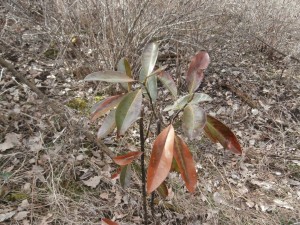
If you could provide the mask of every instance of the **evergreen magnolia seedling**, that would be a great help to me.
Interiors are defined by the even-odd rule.
[[[171,75],[164,71],[165,67],[160,68],[154,71],[155,66],[158,55],[158,43],[150,43],[145,48],[142,55],[140,74],[137,81],[132,74],[130,65],[125,57],[118,62],[118,71],[110,71],[96,72],[88,75],[84,80],[89,81],[102,81],[114,83],[119,83],[128,91],[125,93],[109,97],[97,103],[93,106],[91,119],[94,121],[101,116],[107,114],[97,134],[98,138],[104,138],[117,127],[117,137],[125,135],[130,126],[140,117],[140,141],[141,151],[131,152],[113,158],[114,162],[120,166],[120,180],[122,187],[127,187],[130,181],[132,171],[131,166],[133,161],[141,157],[142,189],[144,204],[144,221],[147,225],[146,192],[149,194],[158,189],[161,196],[166,196],[168,192],[166,187],[165,180],[172,169],[180,172],[182,178],[185,183],[187,190],[191,193],[195,191],[197,182],[197,175],[194,160],[188,146],[180,136],[174,130],[173,124],[180,116],[180,112],[183,112],[181,117],[183,133],[191,140],[196,139],[202,132],[214,142],[218,142],[225,148],[237,154],[242,154],[241,147],[236,137],[230,129],[217,119],[207,114],[201,106],[201,103],[213,100],[206,93],[196,93],[204,77],[204,72],[210,62],[209,54],[203,50],[193,57],[186,74],[186,78],[188,90],[188,94],[178,98],[176,85]],[[144,103],[148,101],[151,107],[153,116],[158,123],[158,134],[154,141],[152,148],[146,176],[145,171],[144,157],[145,149],[144,143],[148,137],[149,129],[144,136]],[[156,110],[156,102],[159,101],[157,83],[159,81],[167,88],[174,99],[174,104],[166,107],[163,112],[170,111],[171,117],[168,124],[164,124],[165,128],[160,132],[161,117],[158,113],[162,111]],[[132,83],[139,84],[134,86],[139,88],[133,89]],[[103,219],[108,224],[113,221]]]

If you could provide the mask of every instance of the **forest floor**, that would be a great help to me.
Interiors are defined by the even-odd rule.
[[[155,209],[156,220],[163,224],[300,224],[300,81],[299,62],[295,61],[285,62],[282,54],[253,45],[253,39],[223,32],[203,43],[211,57],[211,63],[205,74],[205,79],[199,90],[211,96],[213,101],[203,106],[207,112],[215,116],[226,124],[235,132],[243,148],[242,156],[234,155],[204,137],[190,144],[198,170],[198,184],[195,194],[188,194],[179,176],[172,173],[167,180],[173,190],[166,200],[158,199]],[[133,176],[131,186],[124,190],[120,186],[119,180],[110,178],[117,168],[115,164],[98,149],[95,144],[88,141],[80,130],[75,130],[70,127],[61,127],[61,116],[56,114],[33,91],[13,77],[9,71],[0,66],[0,224],[100,224],[101,218],[109,218],[122,224],[142,224],[142,201],[138,176]],[[114,91],[108,86],[80,81],[83,76],[73,71],[79,67],[75,58],[68,61],[63,58],[52,57],[56,50],[52,48],[36,26],[14,23],[7,25],[1,36],[1,57],[11,62],[17,70],[44,92],[49,98],[54,99],[66,106],[65,110],[73,115],[69,119],[96,133],[96,126],[89,123],[88,112],[96,95],[104,97]],[[138,148],[138,136],[135,125],[129,132],[130,137],[118,141],[113,135],[103,141],[116,153],[125,148],[121,145],[127,143],[126,147],[132,149]],[[197,52],[187,52],[180,57],[187,67],[189,59]],[[175,58],[167,58],[165,63],[169,64],[171,71],[176,69]],[[166,46],[162,45],[163,52],[169,53]],[[152,147],[147,142],[147,150]]]

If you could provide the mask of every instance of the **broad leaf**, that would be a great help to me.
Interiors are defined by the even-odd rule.
[[[163,84],[170,92],[176,99],[177,96],[177,89],[176,84],[172,78],[170,74],[164,71],[162,71],[158,74],[157,78],[158,77],[159,79]]]
[[[157,98],[157,78],[154,74],[153,76],[150,76],[147,80],[146,85],[148,90],[153,103],[155,103]]]
[[[94,121],[99,117],[103,115],[110,110],[118,105],[122,99],[124,95],[122,93],[121,95],[111,96],[105,99],[98,102],[92,107],[91,111],[92,115],[91,116],[91,120]]]
[[[182,119],[182,127],[184,132],[189,139],[194,139],[198,137],[200,137],[200,135],[205,125],[206,121],[206,114],[204,110],[200,107],[196,105],[189,104],[185,107]]]
[[[189,94],[179,98],[179,99],[175,101],[173,105],[170,105],[166,107],[163,111],[178,110],[182,109],[189,101],[189,104],[196,104],[209,101],[212,101],[212,99],[209,95],[202,93],[196,93],[195,92],[194,97],[193,94]],[[191,101],[192,96],[193,98]]]
[[[242,150],[240,145],[236,137],[230,129],[225,125],[221,122],[215,118],[209,115],[207,115],[207,120],[206,124],[204,128],[205,134],[214,142],[219,142],[224,148],[229,150],[237,154],[241,154]]]
[[[168,197],[169,193],[169,191],[167,187],[165,180],[157,189],[157,191],[162,198],[164,198]]]
[[[192,58],[186,77],[187,82],[188,86],[189,92],[192,93],[199,87],[204,77],[204,71],[208,66],[210,62],[210,59],[208,53],[204,51],[201,51]]]
[[[127,188],[129,186],[132,172],[131,168],[131,164],[129,164],[124,166],[123,166],[121,170],[120,177],[120,183],[123,189]]]
[[[114,157],[113,159],[115,163],[121,166],[124,166],[129,164],[134,160],[139,158],[143,153],[139,151],[135,151],[137,152],[130,152],[126,154]]]
[[[149,76],[152,72],[155,66],[156,61],[158,56],[158,44],[157,42],[153,42],[153,43],[148,44],[145,48],[142,54],[141,61],[142,66],[141,69],[139,77],[139,81],[142,82],[144,82],[147,76]]]
[[[103,218],[101,219],[102,223],[100,224],[105,225],[119,225],[119,224],[110,220],[106,218]]]
[[[123,135],[126,131],[131,125],[133,123],[137,120],[140,114],[141,109],[142,105],[142,90],[140,89],[133,92],[127,93],[119,104],[116,110],[116,120],[117,132],[118,136]]]
[[[103,81],[112,83],[129,82],[134,82],[135,80],[130,77],[125,74],[127,73],[116,71],[105,71],[101,72],[95,72],[88,75],[83,79],[86,81]]]
[[[188,147],[185,143],[179,136],[175,135],[174,150],[174,157],[178,165],[182,178],[184,181],[189,192],[194,192],[196,187],[197,181],[197,174],[194,161],[191,152],[190,152]]]
[[[115,110],[111,110],[108,115],[107,115],[103,121],[101,126],[98,131],[97,136],[97,138],[102,139],[100,138],[105,138],[108,134],[114,130],[116,126],[115,117]]]
[[[157,137],[154,142],[148,168],[147,175],[147,194],[152,192],[161,185],[161,184],[166,178],[170,170],[172,162],[173,157],[174,139],[175,132],[173,127],[174,126],[170,125],[162,131]]]
[[[127,76],[131,78],[132,78],[132,73],[130,65],[127,59],[125,58],[121,58],[118,63],[117,68],[118,71],[121,72],[126,73]],[[129,83],[121,83],[121,86],[126,90],[131,91],[131,84]]]

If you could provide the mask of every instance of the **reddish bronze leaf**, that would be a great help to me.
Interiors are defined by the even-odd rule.
[[[106,218],[102,218],[101,221],[102,219],[102,225],[118,225],[118,223],[112,221]]]
[[[178,165],[181,175],[181,176],[184,181],[189,192],[194,192],[196,187],[197,181],[197,174],[194,161],[191,152],[190,152],[188,147],[185,143],[179,136],[175,135],[174,150],[174,157]]]
[[[105,99],[98,102],[92,107],[91,111],[92,113],[91,120],[94,121],[99,117],[103,115],[110,110],[119,104],[122,99],[124,95],[122,94],[120,95],[111,96]]]
[[[170,170],[172,162],[173,157],[174,145],[174,136],[175,134],[173,126],[169,125],[159,134],[154,142],[153,146],[150,160],[147,173],[147,193],[153,192],[166,178]]]
[[[204,128],[205,134],[214,142],[219,142],[224,148],[229,150],[237,154],[241,154],[242,150],[240,145],[236,137],[230,129],[225,125],[214,117],[207,115],[207,120],[206,124]]]
[[[115,179],[116,178],[120,175],[122,167],[119,167],[114,174],[111,175],[111,179]]]
[[[193,93],[200,85],[204,77],[204,71],[208,66],[210,62],[210,59],[208,53],[204,51],[201,51],[192,58],[187,74],[186,81],[187,79],[188,88],[190,93]]]
[[[124,155],[117,156],[113,158],[114,162],[119,165],[122,166],[124,166],[131,163],[134,160],[140,157],[143,153],[139,151],[135,151],[137,152],[130,152]]]

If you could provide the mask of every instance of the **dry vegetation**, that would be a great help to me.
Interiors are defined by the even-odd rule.
[[[113,87],[80,82],[84,76],[92,71],[114,68],[120,57],[127,56],[137,73],[139,62],[139,56],[146,43],[155,40],[161,41],[158,65],[169,64],[167,70],[171,71],[179,86],[184,84],[182,77],[191,56],[201,49],[208,50],[212,60],[202,87],[206,93],[213,97],[214,101],[204,107],[232,128],[240,139],[244,152],[241,158],[224,151],[217,145],[212,145],[204,138],[191,145],[198,165],[199,181],[196,193],[192,195],[187,193],[177,174],[168,178],[175,194],[166,201],[159,201],[155,208],[157,221],[162,224],[300,224],[300,80],[300,5],[297,0],[215,0],[192,1],[132,0],[67,0],[40,1],[22,0],[3,0],[0,6],[0,56],[14,64],[18,71],[35,84],[49,97],[66,105],[65,110],[72,114],[69,119],[94,132],[96,128],[88,122],[88,109],[95,99],[117,91]],[[75,130],[68,126],[62,126],[61,116],[52,112],[35,93],[14,78],[8,70],[0,68],[0,224],[100,224],[100,218],[107,217],[124,224],[141,224],[141,196],[138,188],[140,184],[138,177],[134,177],[130,188],[122,190],[118,181],[109,179],[117,167],[95,145],[86,139],[81,130]],[[136,130],[132,128],[129,138],[117,141],[113,135],[104,141],[114,153],[127,149],[138,145]],[[96,178],[97,187],[93,188],[90,178]]]

